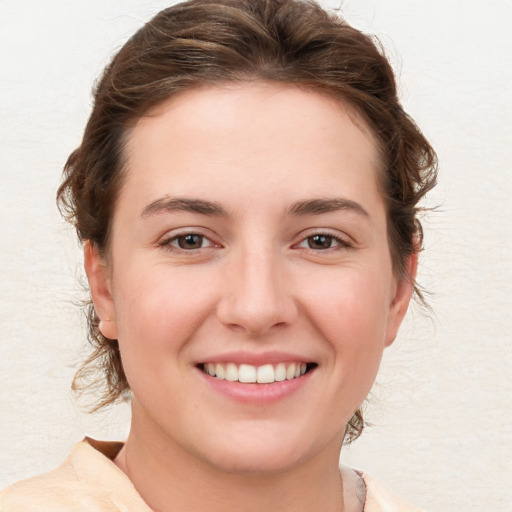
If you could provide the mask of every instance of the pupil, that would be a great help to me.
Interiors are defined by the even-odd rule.
[[[185,249],[193,249],[201,247],[202,239],[201,235],[194,234],[191,234],[180,237],[178,241],[180,248]]]
[[[324,235],[316,235],[312,237],[310,237],[309,247],[312,248],[318,249],[318,248],[322,249],[326,249],[330,248],[332,241],[332,237]]]

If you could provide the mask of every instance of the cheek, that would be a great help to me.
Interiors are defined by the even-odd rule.
[[[385,345],[390,296],[385,276],[370,272],[354,271],[345,273],[337,278],[335,276],[321,287],[316,286],[310,297],[311,317],[317,329],[328,342],[333,353],[334,364],[341,364],[344,368],[343,374],[372,375],[376,373]]]
[[[121,285],[115,289],[116,318],[123,361],[129,357],[139,358],[147,361],[153,359],[156,363],[163,362],[162,356],[166,353],[174,353],[183,347],[202,323],[216,301],[211,291],[200,285],[201,279],[191,280],[187,278],[186,272],[173,272],[164,268],[139,274],[135,269],[117,280]],[[144,276],[139,278],[128,276]]]

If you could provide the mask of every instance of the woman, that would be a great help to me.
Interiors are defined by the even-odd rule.
[[[104,443],[87,439],[77,445],[62,466],[50,473],[11,486],[1,494],[2,511],[114,511],[229,510],[360,511],[413,510],[366,474],[337,466],[341,446],[358,438],[364,425],[360,407],[374,381],[384,348],[393,342],[412,295],[422,232],[416,216],[419,201],[435,183],[435,153],[399,104],[392,70],[371,39],[314,4],[290,0],[193,0],[162,11],[127,42],[107,68],[96,90],[94,107],[81,145],[69,158],[58,195],[61,207],[84,243],[85,266],[91,290],[89,328],[95,351],[78,374],[74,386],[82,387],[92,365],[101,367],[105,388],[98,409],[131,392],[132,426],[126,443]]]

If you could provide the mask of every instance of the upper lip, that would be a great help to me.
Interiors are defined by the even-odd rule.
[[[206,357],[206,358],[198,362],[198,364],[210,363],[233,363],[238,365],[242,364],[246,364],[254,366],[261,366],[267,364],[290,363],[311,363],[315,361],[303,355],[295,354],[288,352],[274,351],[270,351],[259,353],[244,351],[235,351],[233,352],[227,352]]]

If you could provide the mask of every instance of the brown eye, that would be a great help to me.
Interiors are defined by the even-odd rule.
[[[158,245],[168,251],[176,251],[189,252],[195,255],[194,251],[217,247],[220,247],[213,242],[206,236],[202,234],[193,232],[178,234],[174,236],[170,236],[161,240]]]
[[[318,235],[311,236],[307,238],[307,243],[309,248],[318,250],[327,249],[331,248],[333,245],[334,237],[327,235],[318,234]]]
[[[181,236],[176,238],[177,245],[180,249],[189,250],[198,249],[203,246],[204,236],[196,234],[189,234]]]

